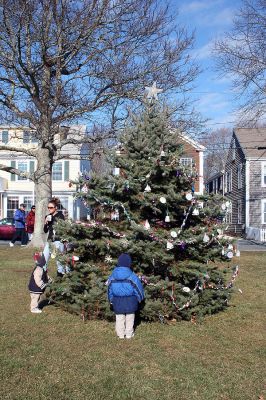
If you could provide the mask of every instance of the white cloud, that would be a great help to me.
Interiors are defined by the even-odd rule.
[[[192,52],[192,55],[198,60],[202,60],[208,58],[210,58],[212,55],[213,47],[213,43],[211,40],[210,42],[200,48],[196,49]]]
[[[215,8],[222,3],[222,0],[210,1],[211,0],[206,0],[204,1],[195,1],[187,2],[186,0],[185,4],[181,5],[179,9],[180,13],[181,14],[190,13],[194,13],[203,10]]]
[[[225,8],[219,12],[215,12],[215,13],[212,12],[208,14],[202,14],[201,19],[202,17],[201,23],[202,23],[206,26],[220,26],[231,25],[233,19],[235,15],[235,10],[231,8]]]

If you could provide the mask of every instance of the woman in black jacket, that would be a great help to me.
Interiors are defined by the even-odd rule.
[[[47,238],[48,242],[52,242],[56,250],[57,250],[61,253],[65,252],[64,251],[64,244],[60,241],[60,237],[56,233],[56,225],[59,220],[65,220],[64,216],[62,212],[58,210],[60,203],[59,199],[54,198],[49,201],[48,206],[49,214],[45,216],[44,232],[49,234]],[[58,261],[56,261],[57,265],[57,276],[61,277],[67,272],[69,272],[68,268],[63,265]]]

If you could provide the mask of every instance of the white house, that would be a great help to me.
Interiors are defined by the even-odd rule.
[[[75,219],[80,219],[82,206],[80,203],[73,200],[73,195],[76,190],[75,184],[72,186],[69,182],[76,179],[83,170],[86,169],[86,162],[81,160],[63,159],[56,162],[53,167],[52,174],[52,194],[60,199],[62,205],[68,212],[69,218]],[[34,185],[32,181],[16,175],[0,170],[0,218],[8,217],[12,217],[15,209],[17,209],[20,203],[25,203],[27,211],[30,210],[31,205],[35,203]],[[33,138],[28,129],[21,127],[0,126],[0,143],[12,146],[20,147],[25,145],[32,148],[37,146],[37,141]],[[22,153],[0,150],[0,163],[13,167],[26,172],[33,172],[36,168],[36,160]],[[81,145],[67,145],[62,148],[61,153],[79,155],[81,151]],[[77,129],[80,133],[85,135],[86,127],[82,125],[78,126],[71,126],[69,131],[73,130],[73,134],[77,134]]]

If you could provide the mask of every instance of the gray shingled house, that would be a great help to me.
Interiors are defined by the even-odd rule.
[[[229,208],[226,218],[229,232],[245,236],[250,239],[266,242],[266,128],[238,128],[234,129],[228,152],[225,166],[225,170],[209,179],[207,183],[207,191],[211,192],[224,194],[228,200]]]

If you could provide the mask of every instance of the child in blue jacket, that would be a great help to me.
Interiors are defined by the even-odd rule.
[[[125,336],[128,340],[134,336],[134,325],[135,313],[139,307],[139,303],[144,300],[144,290],[141,282],[137,275],[131,269],[132,262],[131,258],[128,254],[124,253],[119,256],[117,265],[107,282],[108,288],[108,300],[113,305],[113,309],[116,315],[116,325],[115,327],[117,335],[120,339],[124,339]]]

